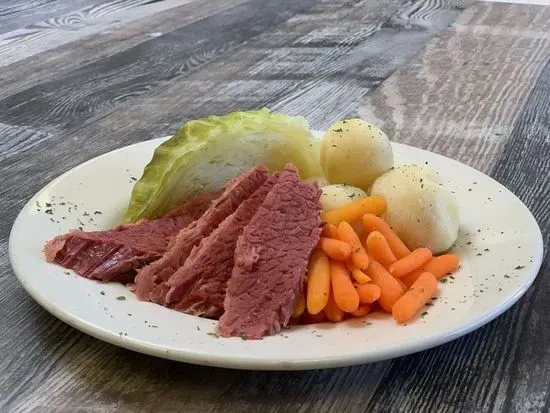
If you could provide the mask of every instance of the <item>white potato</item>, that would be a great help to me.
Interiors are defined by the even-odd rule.
[[[350,203],[367,196],[366,192],[359,188],[343,184],[332,184],[334,185],[329,185],[322,188],[322,194],[320,200],[322,207],[325,212],[342,207]]]
[[[326,132],[321,143],[320,152],[321,165],[326,177],[331,184],[346,184],[358,187],[367,191],[375,179],[393,166],[393,153],[389,139],[380,129],[360,119],[347,119],[335,123]]]
[[[392,169],[381,176],[373,183],[371,194],[385,197],[387,204],[387,210],[382,216],[411,250],[420,247],[427,247],[435,254],[443,252],[450,248],[457,238],[459,223],[459,214],[457,202],[453,196],[442,184],[439,175],[432,169],[426,166],[416,165],[407,165]]]

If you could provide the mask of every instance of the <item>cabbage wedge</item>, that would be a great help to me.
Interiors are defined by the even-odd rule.
[[[174,206],[182,203],[200,193],[218,190],[230,179],[257,165],[265,165],[270,171],[282,170],[287,162],[292,162],[299,170],[302,179],[323,175],[318,156],[314,151],[307,121],[302,117],[296,117],[278,113],[273,113],[264,108],[256,111],[230,113],[224,116],[212,116],[186,122],[174,136],[157,147],[151,160],[145,168],[142,176],[134,186],[128,208],[122,219],[123,223],[132,223],[144,218],[156,218]]]

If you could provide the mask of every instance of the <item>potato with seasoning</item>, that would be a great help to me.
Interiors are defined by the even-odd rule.
[[[367,193],[361,189],[350,185],[342,184],[335,184],[322,187],[322,194],[320,200],[324,213],[344,206],[350,203],[366,197]]]
[[[381,130],[365,121],[357,118],[343,120],[335,123],[327,131],[321,143],[320,152],[320,160],[325,176],[331,184],[348,184],[368,191],[371,185],[376,178],[393,166],[393,152],[388,138]]]
[[[428,166],[420,165],[405,165],[393,169],[378,178],[372,186],[371,194],[384,197],[388,206],[382,217],[410,250],[426,246],[434,254],[438,254],[450,248],[457,238],[459,223],[459,216],[458,205],[453,195],[444,187],[438,174]]]

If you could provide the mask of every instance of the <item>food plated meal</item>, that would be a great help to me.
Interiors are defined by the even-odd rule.
[[[484,174],[447,157],[391,141],[393,166],[363,189],[338,179],[326,180],[321,148],[328,131],[310,131],[303,118],[256,111],[231,115],[232,125],[219,123],[225,116],[187,122],[182,134],[130,145],[87,161],[49,183],[30,199],[14,222],[9,243],[11,264],[21,284],[38,303],[61,320],[90,335],[125,348],[165,358],[206,365],[244,369],[290,370],[342,366],[390,358],[433,347],[468,333],[496,317],[517,301],[532,283],[542,260],[542,237],[532,214],[511,192]],[[299,188],[316,188],[320,203],[305,208],[319,218],[317,230],[307,241],[314,244],[310,256],[299,250],[292,258],[305,268],[292,306],[288,302],[295,280],[288,271],[277,306],[287,302],[290,314],[277,314],[277,323],[289,322],[275,335],[268,327],[276,324],[249,322],[242,331],[226,334],[220,329],[219,310],[226,297],[246,297],[238,289],[216,296],[210,286],[220,285],[218,278],[188,274],[181,285],[189,303],[178,311],[174,302],[158,305],[153,295],[141,300],[137,295],[138,275],[161,260],[176,243],[177,235],[203,222],[211,205],[232,184],[251,171],[266,168],[268,177],[299,173]],[[438,278],[436,294],[422,307],[423,297],[404,298],[406,312],[398,314],[397,300],[388,314],[379,297],[373,269],[352,268],[350,261],[329,256],[330,244],[352,235],[349,225],[357,235],[371,263],[378,262],[406,291],[424,270]],[[397,245],[382,227],[368,229],[372,223],[387,223],[409,250],[428,248],[433,258],[419,270],[397,277],[390,272],[391,258],[385,245]],[[258,217],[257,225],[241,225],[217,224],[220,240],[235,239],[232,227],[239,233],[234,249],[223,252],[235,261],[226,284],[231,284],[243,233],[261,234],[269,225]],[[415,211],[429,236],[416,239],[399,230],[399,218],[407,230],[419,224],[398,215],[416,195],[431,208]],[[269,288],[248,288],[245,282],[254,278],[252,269],[237,266],[242,282],[234,282],[252,294],[249,305],[266,305]],[[334,284],[347,285],[325,304],[327,264],[336,268]],[[200,236],[196,261],[211,265],[205,258],[216,248],[214,237]],[[407,176],[418,180],[405,191],[373,194],[373,190],[402,185]],[[458,236],[450,249],[445,250],[457,224],[440,217],[453,217],[456,210],[460,213]],[[154,280],[152,284],[160,299],[172,282]],[[65,254],[69,247],[86,250],[95,243],[95,255]],[[272,253],[276,257],[281,245],[294,252],[286,231]],[[298,134],[299,149],[285,142],[289,129]],[[448,191],[457,205],[447,203],[447,196],[436,197],[440,190]],[[345,306],[356,302],[347,280],[359,296],[359,308]],[[442,268],[455,265],[461,262],[451,275],[444,276]],[[261,250],[259,263],[270,262],[269,255]],[[174,267],[190,266],[191,252],[184,263],[174,263]],[[426,260],[427,250],[413,254]],[[193,144],[192,148],[180,145],[183,140]],[[276,264],[268,270],[281,274]],[[163,190],[165,183],[176,183],[167,190]],[[266,336],[257,340],[258,328]],[[258,315],[270,314],[269,308]],[[364,208],[371,208],[367,218]]]
[[[274,334],[291,324],[338,322],[350,317],[364,317],[377,310],[390,313],[397,322],[404,323],[413,318],[436,294],[438,280],[458,268],[459,260],[455,254],[433,255],[448,250],[457,237],[459,215],[455,199],[439,180],[437,173],[424,165],[394,166],[391,145],[386,135],[376,127],[359,119],[338,120],[325,134],[318,153],[303,119],[262,110],[253,112],[240,112],[187,122],[175,136],[160,145],[135,186],[122,224],[104,231],[70,231],[49,241],[44,248],[46,260],[72,270],[89,279],[124,283],[140,299],[192,315],[218,319],[216,334],[252,339]]]

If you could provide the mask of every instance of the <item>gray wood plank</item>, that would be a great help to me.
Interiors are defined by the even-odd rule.
[[[147,93],[161,83],[172,79],[189,71],[196,70],[206,63],[232,51],[249,39],[289,18],[292,14],[306,9],[314,4],[316,0],[309,0],[298,3],[288,0],[277,0],[267,4],[257,1],[252,1],[233,7],[225,13],[213,15],[184,27],[145,42],[97,62],[86,65],[62,78],[45,83],[0,101],[0,108],[4,108],[1,117],[17,124],[24,122],[26,126],[57,127],[73,127],[92,117],[96,113],[106,110],[125,100]],[[46,107],[55,108],[47,111]]]
[[[148,0],[112,0],[108,2],[98,1],[80,9],[72,9],[67,13],[53,16],[43,21],[37,21],[28,26],[3,33],[0,33],[0,67],[22,60],[37,53],[75,41],[84,36],[113,29],[122,21],[130,21],[138,19],[156,12],[175,7],[188,0],[165,0],[158,2],[152,2]]]
[[[383,128],[393,140],[418,146],[439,153],[447,154],[484,172],[490,171],[504,144],[511,134],[514,123],[531,88],[550,56],[550,8],[539,6],[528,7],[520,5],[485,3],[477,3],[462,14],[456,24],[427,45],[424,54],[397,72],[358,107],[358,114]]]
[[[52,138],[53,137],[41,131],[0,123],[0,147],[2,147],[2,152],[0,155],[0,160],[4,161],[11,156],[13,156],[23,151],[30,151],[32,152],[35,146]]]
[[[37,22],[44,21],[56,16],[62,15],[72,11],[110,0],[75,0],[71,1],[59,0],[3,0],[0,5],[0,34],[23,28]]]
[[[0,174],[4,180],[0,188],[0,319],[0,353],[9,357],[0,357],[0,411],[21,412],[99,411],[104,412],[158,411],[237,412],[246,410],[266,412],[461,411],[548,411],[548,355],[546,350],[548,277],[540,277],[537,284],[515,308],[477,332],[440,348],[388,362],[324,371],[275,373],[216,370],[152,358],[102,343],[59,322],[35,304],[13,277],[7,259],[7,237],[11,223],[27,198],[55,176],[88,158],[126,144],[172,132],[187,118],[265,105],[307,115],[313,127],[322,128],[338,117],[359,113],[383,126],[397,140],[432,149],[484,169],[518,193],[533,210],[547,235],[550,223],[548,215],[548,158],[540,155],[548,152],[548,94],[548,9],[537,7],[478,4],[465,11],[454,26],[444,29],[467,3],[424,0],[409,2],[313,0],[290,9],[273,21],[274,10],[237,2],[217,11],[205,2],[174,8],[175,14],[160,31],[165,35],[149,39],[144,36],[169,16],[161,13],[126,24],[117,34],[86,37],[59,50],[45,52],[7,67],[6,87],[15,78],[15,87],[4,94],[0,111]],[[202,46],[188,54],[177,43],[192,35]],[[110,50],[87,61],[80,44]],[[215,22],[231,38],[224,40],[211,33]],[[519,148],[529,148],[529,157],[514,162]],[[165,62],[154,62],[175,50],[176,54]],[[25,63],[35,61],[38,76]],[[185,16],[190,7],[200,18]],[[550,272],[547,258],[541,276]],[[456,68],[467,60],[468,71]],[[239,21],[244,34],[233,31]],[[53,72],[67,61],[69,68]],[[28,84],[18,70],[30,76]],[[186,55],[185,65],[176,61]],[[153,47],[166,47],[162,53]]]
[[[30,56],[23,61],[4,66],[2,70],[3,75],[0,79],[0,99],[28,89],[38,84],[61,78],[67,74],[83,66],[120,52],[158,36],[172,31],[216,13],[220,13],[229,8],[247,0],[210,0],[206,2],[195,1],[183,2],[179,6],[162,11],[155,10],[145,17],[124,23],[118,23],[115,30],[108,30],[89,36],[83,36],[77,41]]]
[[[545,244],[546,255],[539,276],[527,297],[521,301],[521,306],[513,311],[526,317],[525,322],[515,326],[519,333],[516,340],[517,346],[511,362],[511,380],[503,404],[503,409],[513,411],[548,411],[550,402],[550,355],[546,338],[550,336],[550,326],[547,322],[550,318],[550,307],[547,302],[550,291],[550,259],[547,251],[550,246],[550,59],[531,93],[513,130],[491,175],[512,190],[532,211],[540,226]]]

